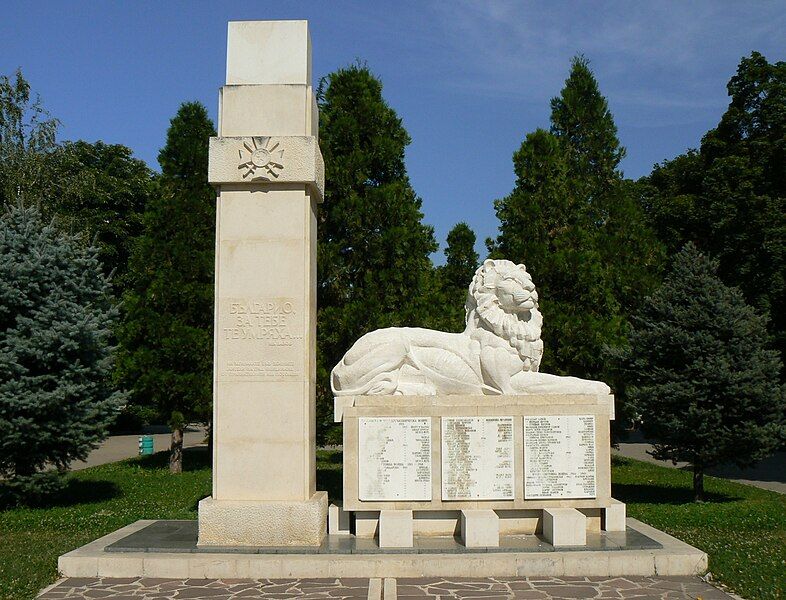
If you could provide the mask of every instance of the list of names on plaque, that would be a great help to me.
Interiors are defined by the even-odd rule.
[[[513,417],[441,417],[442,500],[477,500],[514,499],[514,462]]]
[[[594,498],[596,494],[595,433],[595,417],[591,415],[552,415],[548,416],[524,416],[525,499],[562,498]]]
[[[360,501],[395,501],[399,500],[430,501],[432,496],[431,441],[431,418],[366,417],[358,419],[358,492]]]

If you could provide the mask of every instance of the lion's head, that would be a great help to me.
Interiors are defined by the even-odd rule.
[[[518,353],[523,363],[523,370],[537,371],[543,352],[543,344],[541,338],[542,316],[538,309],[538,296],[531,278],[524,265],[507,260],[486,260],[476,272],[469,287],[466,308],[467,326],[471,328],[483,327],[507,341]]]

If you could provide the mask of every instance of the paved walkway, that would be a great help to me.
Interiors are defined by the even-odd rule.
[[[234,600],[265,599],[331,600],[364,598],[370,600],[455,600],[530,599],[549,600],[601,598],[606,599],[673,600],[726,600],[733,597],[696,578],[617,577],[613,578],[581,577],[563,578],[544,577],[540,578],[482,578],[446,580],[439,578],[397,579],[331,579],[243,580],[126,578],[122,579],[71,578],[63,580],[38,595],[40,600],[105,598],[109,600],[132,599],[187,599]]]
[[[93,450],[85,461],[75,462],[70,465],[71,470],[77,470],[118,461],[139,455],[139,449],[138,445],[139,435],[115,435],[107,438],[97,449]],[[189,427],[184,434],[184,447],[198,446],[204,443],[206,434],[204,428]],[[154,451],[168,450],[170,446],[171,433],[154,434]]]
[[[709,475],[726,478],[746,484],[781,493],[786,493],[786,452],[781,451],[761,461],[754,467],[743,470],[733,466],[722,466],[711,469],[706,473]],[[646,452],[653,448],[638,432],[631,435],[627,441],[621,442],[619,450],[613,448],[612,453],[667,467],[682,468],[689,468],[688,463],[679,463],[675,465],[668,461],[656,460]]]

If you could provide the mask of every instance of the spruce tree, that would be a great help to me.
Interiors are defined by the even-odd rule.
[[[649,186],[643,203],[654,227],[673,253],[689,240],[719,260],[719,275],[726,284],[739,287],[749,303],[771,319],[769,327],[782,358],[786,355],[786,151],[786,62],[769,63],[763,55],[755,51],[748,57],[743,58],[727,86],[730,102],[717,127],[705,133],[699,151],[693,150],[655,167],[650,176],[642,182]]]
[[[466,223],[462,222],[455,225],[447,235],[447,245],[445,249],[446,264],[436,270],[443,296],[441,300],[441,310],[444,314],[444,326],[438,328],[458,332],[463,331],[465,326],[465,304],[469,285],[479,264],[479,257],[475,249],[476,235]]]
[[[11,204],[0,217],[0,496],[6,501],[33,501],[59,486],[62,474],[72,461],[85,459],[104,437],[123,397],[111,388],[111,328],[118,313],[110,298],[110,283],[102,272],[96,248],[85,248],[76,237],[64,234],[42,220],[37,208]]]
[[[356,65],[336,71],[321,81],[318,93],[320,108],[320,147],[325,160],[326,196],[319,215],[318,244],[318,426],[321,437],[329,426],[332,404],[328,373],[358,337],[371,330],[392,325],[417,325],[425,322],[432,307],[424,296],[429,289],[432,268],[429,256],[437,247],[431,227],[422,223],[421,201],[412,189],[404,162],[405,149],[410,139],[397,114],[383,99],[381,82],[365,66]]]
[[[494,203],[500,223],[500,232],[496,239],[487,242],[491,255],[525,263],[538,288],[546,326],[543,333],[545,343],[544,370],[593,379],[609,379],[612,374],[604,358],[604,348],[624,343],[628,316],[646,292],[657,284],[662,256],[661,248],[645,221],[632,185],[623,179],[618,166],[624,154],[611,113],[586,60],[579,56],[573,60],[570,74],[560,95],[551,101],[551,131],[540,129],[528,135],[513,158],[516,184],[510,195]]]
[[[144,215],[144,232],[137,242],[130,264],[130,290],[126,293],[124,322],[119,332],[122,349],[118,374],[133,390],[135,401],[142,404],[152,404],[172,428],[170,467],[173,472],[181,472],[183,429],[186,423],[196,420],[206,422],[210,420],[212,393],[213,300],[215,193],[207,182],[208,143],[215,130],[204,107],[198,103],[184,103],[170,123],[166,144],[158,155],[162,172]]]
[[[780,361],[777,351],[769,349],[766,320],[747,305],[738,289],[725,286],[717,276],[718,262],[700,253],[691,242],[675,258],[672,269],[659,289],[647,299],[634,320],[628,348],[618,353],[628,382],[627,393],[639,412],[644,432],[655,441],[653,456],[660,459],[692,463],[695,501],[704,500],[703,475],[713,465],[730,462],[744,468],[771,453],[786,439],[786,397],[779,381]]]

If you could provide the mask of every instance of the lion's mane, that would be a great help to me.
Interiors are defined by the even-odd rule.
[[[522,277],[531,282],[531,278],[524,265],[520,265],[508,260],[487,260],[476,272],[470,285],[465,306],[466,314],[467,331],[481,328],[491,332],[506,341],[517,352],[523,363],[523,369],[529,371],[538,371],[543,353],[543,343],[541,339],[541,331],[543,320],[536,301],[534,308],[526,313],[507,313],[501,305],[497,295],[496,280],[518,270],[517,276]]]

